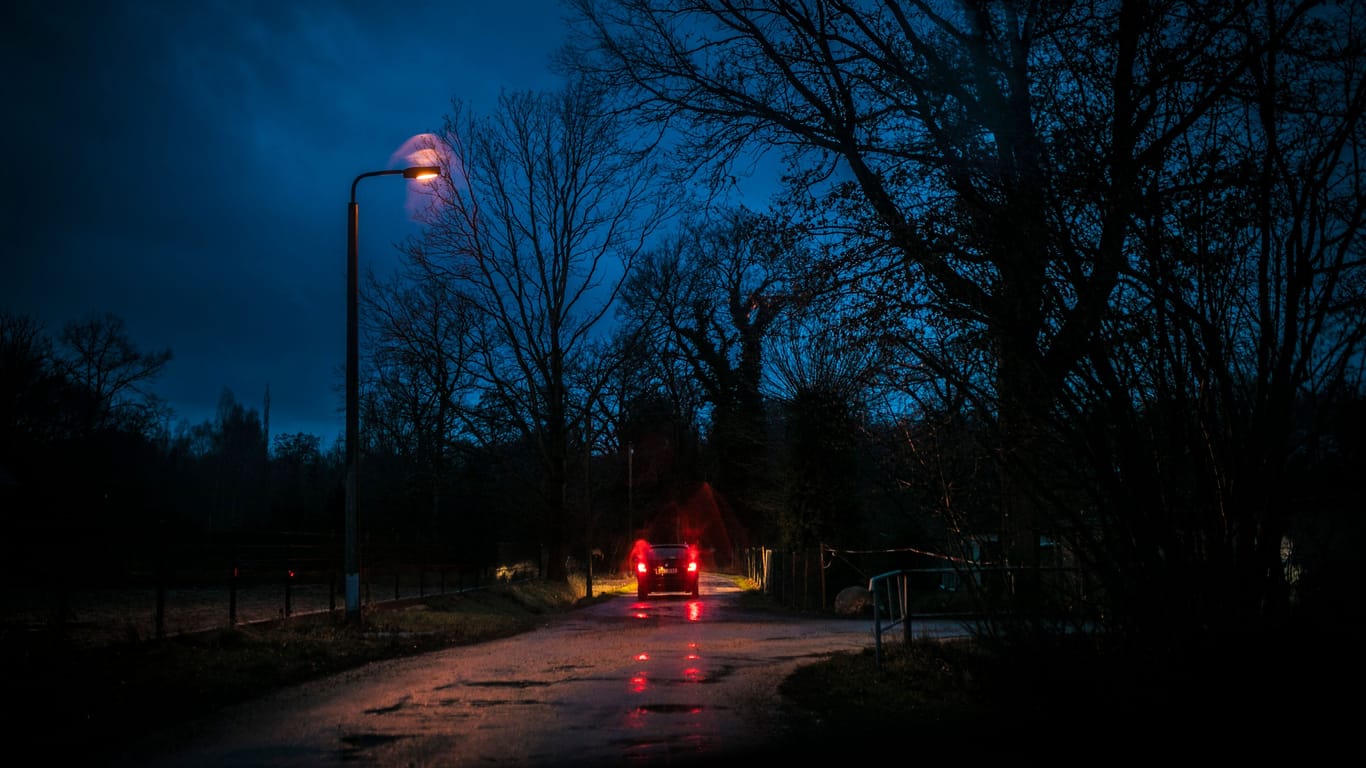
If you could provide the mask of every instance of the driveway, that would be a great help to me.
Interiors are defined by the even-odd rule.
[[[538,630],[501,640],[378,663],[269,695],[175,733],[152,735],[114,762],[119,765],[269,766],[476,766],[675,765],[760,753],[780,737],[778,684],[795,669],[836,652],[865,650],[874,644],[869,619],[797,619],[741,610],[738,589],[726,578],[704,575],[701,598],[655,594],[643,601],[623,596],[554,617]],[[916,636],[964,635],[955,621],[916,623]]]

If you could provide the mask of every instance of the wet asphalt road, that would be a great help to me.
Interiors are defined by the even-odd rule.
[[[502,640],[379,663],[269,695],[173,734],[153,735],[114,760],[115,766],[549,766],[710,764],[737,755],[761,755],[781,742],[778,685],[794,669],[835,652],[872,648],[872,623],[865,619],[795,619],[741,611],[737,590],[728,579],[704,576],[701,598],[657,594],[643,601],[623,596],[555,617],[539,630]],[[915,635],[963,635],[956,623],[926,621],[914,625]]]

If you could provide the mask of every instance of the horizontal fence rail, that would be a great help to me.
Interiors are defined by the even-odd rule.
[[[823,545],[815,550],[782,550],[764,547],[749,547],[738,553],[743,572],[761,591],[795,607],[829,610],[836,595],[846,587],[867,585],[875,575],[897,570],[907,574],[913,610],[922,613],[964,613],[989,607],[1014,590],[1016,580],[1026,573],[1038,574],[1040,587],[1055,611],[1079,611],[1094,603],[1095,596],[1079,568],[1056,557],[1049,563],[1028,567],[1009,567],[990,559],[969,559],[912,548],[877,550],[839,549]]]
[[[1100,598],[1081,570],[1073,565],[1060,547],[1046,547],[1045,565],[1010,568],[989,557],[988,547],[974,552],[984,556],[979,559],[950,556],[913,548],[874,550],[839,549],[822,545],[818,550],[800,551],[752,547],[739,553],[745,576],[755,583],[760,591],[795,608],[826,611],[836,608],[836,597],[847,589],[855,594],[845,607],[858,606],[872,614],[872,639],[879,671],[884,659],[884,638],[899,629],[906,643],[912,638],[912,618],[955,618],[986,632],[1016,620],[1014,596],[1024,583],[1035,596],[1030,621],[1041,622],[1064,632],[1098,625]]]
[[[0,631],[56,637],[61,641],[83,646],[156,638],[300,617],[342,613],[341,549],[330,536],[304,534],[272,533],[263,535],[166,538],[137,551],[122,552],[122,558],[76,568],[24,568],[24,574],[0,587]],[[472,589],[541,575],[535,546],[501,546],[483,562],[457,561],[441,550],[384,543],[363,551],[361,582],[362,607]]]

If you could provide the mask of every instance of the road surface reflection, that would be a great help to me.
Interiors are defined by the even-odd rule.
[[[140,766],[319,765],[529,766],[668,765],[721,762],[739,754],[757,754],[783,737],[780,683],[799,667],[838,652],[868,650],[873,644],[869,621],[832,618],[794,618],[744,610],[734,583],[718,575],[704,574],[703,597],[616,598],[554,617],[538,630],[500,640],[381,663],[290,689],[225,712],[189,732],[149,742],[146,749],[129,751],[123,764]],[[951,631],[924,622],[916,627],[916,635]]]

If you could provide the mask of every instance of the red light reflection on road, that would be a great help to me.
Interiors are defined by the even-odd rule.
[[[635,657],[635,660],[640,661],[648,661],[649,657],[648,653],[642,652]]]
[[[687,605],[687,617],[689,621],[700,621],[702,614],[702,602],[695,600],[689,602]]]
[[[683,676],[685,681],[695,683],[703,680],[703,675],[700,669],[693,667],[683,670]]]
[[[648,686],[648,680],[645,674],[643,672],[635,674],[630,680],[631,691],[638,694],[644,692]]]

